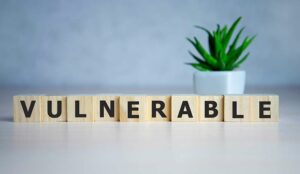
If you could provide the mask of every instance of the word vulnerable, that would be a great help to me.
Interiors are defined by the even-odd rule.
[[[241,122],[264,121],[275,122],[279,120],[279,97],[276,95],[243,95],[209,96],[186,95],[158,96],[132,95],[124,95],[120,96],[108,95],[86,96],[13,96],[14,122],[95,122],[114,121],[129,122],[152,121],[198,122],[205,121],[211,121],[222,122],[220,121]]]

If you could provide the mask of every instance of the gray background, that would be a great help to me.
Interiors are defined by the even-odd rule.
[[[244,17],[240,26],[246,26],[245,34],[250,35],[258,34],[257,38],[249,48],[251,56],[241,68],[247,71],[247,86],[300,86],[300,51],[299,47],[300,15],[299,11],[300,1],[275,0],[265,1],[257,0],[247,1],[229,0],[225,1],[177,0],[137,0],[83,1],[76,0],[70,1],[50,0],[0,0],[0,87],[96,87],[109,89],[120,88],[191,88],[194,69],[183,64],[194,60],[187,54],[187,50],[193,50],[191,46],[184,38],[196,35],[206,42],[206,34],[192,27],[197,24],[214,30],[216,23],[231,24],[239,15]]]

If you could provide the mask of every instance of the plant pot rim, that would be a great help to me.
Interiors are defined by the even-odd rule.
[[[220,74],[235,73],[245,73],[245,70],[235,70],[233,71],[195,71],[195,74],[199,73],[202,74],[202,73],[209,74]]]

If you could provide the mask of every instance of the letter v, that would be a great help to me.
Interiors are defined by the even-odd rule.
[[[23,101],[20,101],[21,105],[25,115],[25,117],[29,118],[31,116],[34,106],[36,102],[37,101],[31,101],[29,108],[30,109],[27,109],[25,101],[21,100]]]

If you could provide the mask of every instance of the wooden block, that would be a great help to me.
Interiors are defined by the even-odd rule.
[[[67,121],[70,122],[92,122],[93,120],[93,97],[91,96],[67,96]]]
[[[227,95],[229,96],[224,96],[224,119],[227,123],[227,121],[234,122],[244,122],[251,121],[250,106],[250,97],[245,95]]]
[[[225,96],[224,103],[225,121],[278,121],[279,119],[279,97],[275,95],[246,95],[234,96],[228,95],[230,96]]]
[[[171,96],[148,96],[148,108],[148,112],[147,117],[146,119],[150,121],[171,121]]]
[[[41,104],[40,106],[41,100],[41,96],[14,96],[13,99],[13,105],[14,121],[17,122],[40,122],[41,120]]]
[[[178,95],[176,96],[172,96],[171,103],[171,120],[177,122],[194,122],[198,121],[198,97],[193,95]]]
[[[213,121],[219,122],[224,121],[224,109],[223,111],[224,105],[224,97],[222,96],[199,96],[199,118],[200,121],[210,121],[215,122]]]
[[[120,108],[119,106],[120,121],[125,122],[133,122],[146,121],[147,111],[147,96],[120,96]]]
[[[43,122],[66,122],[67,120],[67,105],[66,96],[42,96],[41,99],[41,117]]]
[[[115,96],[109,95],[110,96],[98,95],[100,96],[94,96],[93,99],[94,115],[94,120],[95,122],[102,121],[118,121],[119,119],[119,96]]]
[[[251,121],[268,122],[274,122],[279,121],[279,96],[275,95],[264,95],[266,96],[261,95],[259,96],[250,96],[250,102],[251,110],[250,108],[251,117]]]

